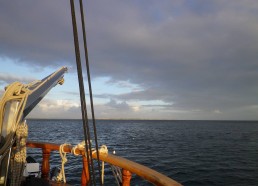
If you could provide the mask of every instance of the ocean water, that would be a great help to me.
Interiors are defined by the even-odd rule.
[[[111,153],[114,149],[117,155],[127,158],[149,167],[162,173],[186,186],[210,186],[215,185],[253,186],[258,185],[258,121],[150,121],[120,120],[97,120],[98,141],[99,145],[105,144]],[[29,130],[29,140],[33,140],[56,143],[69,143],[74,145],[83,140],[83,133],[82,122],[79,120],[28,120]],[[81,158],[68,155],[68,162],[65,166],[67,181],[73,185],[80,185],[81,163]],[[110,167],[106,164],[105,171],[105,185],[116,185]],[[60,166],[60,158],[58,152],[51,154],[51,167]],[[40,162],[41,160],[41,150],[29,149],[28,153]],[[152,185],[138,177],[133,176],[132,185]]]

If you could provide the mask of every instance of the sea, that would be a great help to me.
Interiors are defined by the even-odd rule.
[[[117,155],[147,166],[177,181],[183,185],[188,186],[258,186],[258,121],[190,121],[172,120],[174,121],[146,120],[96,120],[98,144],[107,146],[110,154],[115,151]],[[27,121],[29,128],[29,140],[32,140],[63,144],[64,143],[75,145],[79,143],[84,139],[83,134],[83,126],[81,120],[43,120],[29,119]],[[81,158],[67,155],[68,162],[65,165],[66,181],[72,185],[80,185],[80,179],[82,167]],[[105,164],[105,185],[116,185],[110,166]],[[51,153],[51,168],[61,166],[60,156],[58,152]],[[28,155],[34,157],[40,164],[41,160],[41,151],[36,149],[28,149]],[[132,185],[153,185],[134,175],[131,181]]]

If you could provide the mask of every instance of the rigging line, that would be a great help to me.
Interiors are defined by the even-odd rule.
[[[80,53],[77,28],[76,22],[76,18],[74,4],[74,0],[70,0],[71,11],[72,21],[73,30],[74,42],[76,59],[77,69],[78,79],[80,90],[81,109],[83,122],[84,134],[86,150],[88,165],[89,170],[91,170],[90,172],[92,171],[92,175],[90,174],[90,183],[91,181],[91,177],[93,177],[93,181],[95,186],[96,184],[95,175],[93,162],[91,145],[90,140],[90,134],[89,129],[87,112],[86,105],[85,94],[83,80],[82,69],[81,64]],[[90,164],[90,160],[91,162],[91,167]],[[90,150],[90,154],[89,152]]]
[[[86,64],[88,78],[88,82],[90,98],[91,108],[92,118],[94,133],[95,142],[97,158],[98,166],[99,176],[100,180],[100,184],[103,184],[101,180],[101,176],[99,154],[98,143],[97,136],[96,123],[94,111],[93,97],[92,92],[91,80],[90,73],[89,63],[88,52],[86,36],[86,29],[85,25],[84,16],[83,4],[82,0],[80,0],[80,9],[81,15],[82,29],[83,35],[84,49]]]

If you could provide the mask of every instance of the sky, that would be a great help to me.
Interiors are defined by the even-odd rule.
[[[102,1],[84,1],[87,37],[94,101],[95,115],[97,119],[138,119],[193,120],[258,120],[258,5],[257,0],[167,0],[160,1],[150,0],[132,0],[128,1],[110,0]],[[74,119],[81,118],[79,91],[77,79],[70,8],[69,0],[33,0],[14,1],[3,0],[0,7],[0,94],[2,94],[5,86],[14,81],[20,81],[24,83],[43,78],[63,66],[67,66],[69,70],[65,75],[65,85],[55,87],[33,111],[28,117],[33,118],[65,118]],[[77,17],[79,22],[78,0],[76,0]],[[84,53],[80,53],[84,64]],[[90,103],[88,94],[85,102]],[[83,36],[80,31],[80,42]]]

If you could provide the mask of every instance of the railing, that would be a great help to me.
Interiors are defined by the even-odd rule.
[[[179,186],[182,185],[164,175],[160,173],[149,168],[134,162],[127,159],[110,154],[104,154],[100,153],[99,158],[100,160],[119,167],[122,168],[122,186],[130,186],[130,181],[133,173],[150,182],[155,185],[162,186]],[[50,165],[49,160],[51,151],[59,151],[59,146],[61,145],[51,143],[47,143],[31,141],[27,142],[27,147],[34,148],[42,148],[42,158],[43,156],[41,172],[42,170],[42,178],[49,180]],[[86,186],[89,181],[89,174],[87,158],[86,159],[84,150],[80,150],[76,149],[76,154],[82,155],[82,159],[83,167],[81,178],[81,184]],[[64,152],[71,153],[72,147],[70,146],[66,146],[63,148]],[[92,158],[96,159],[97,157],[96,153],[94,153]]]

